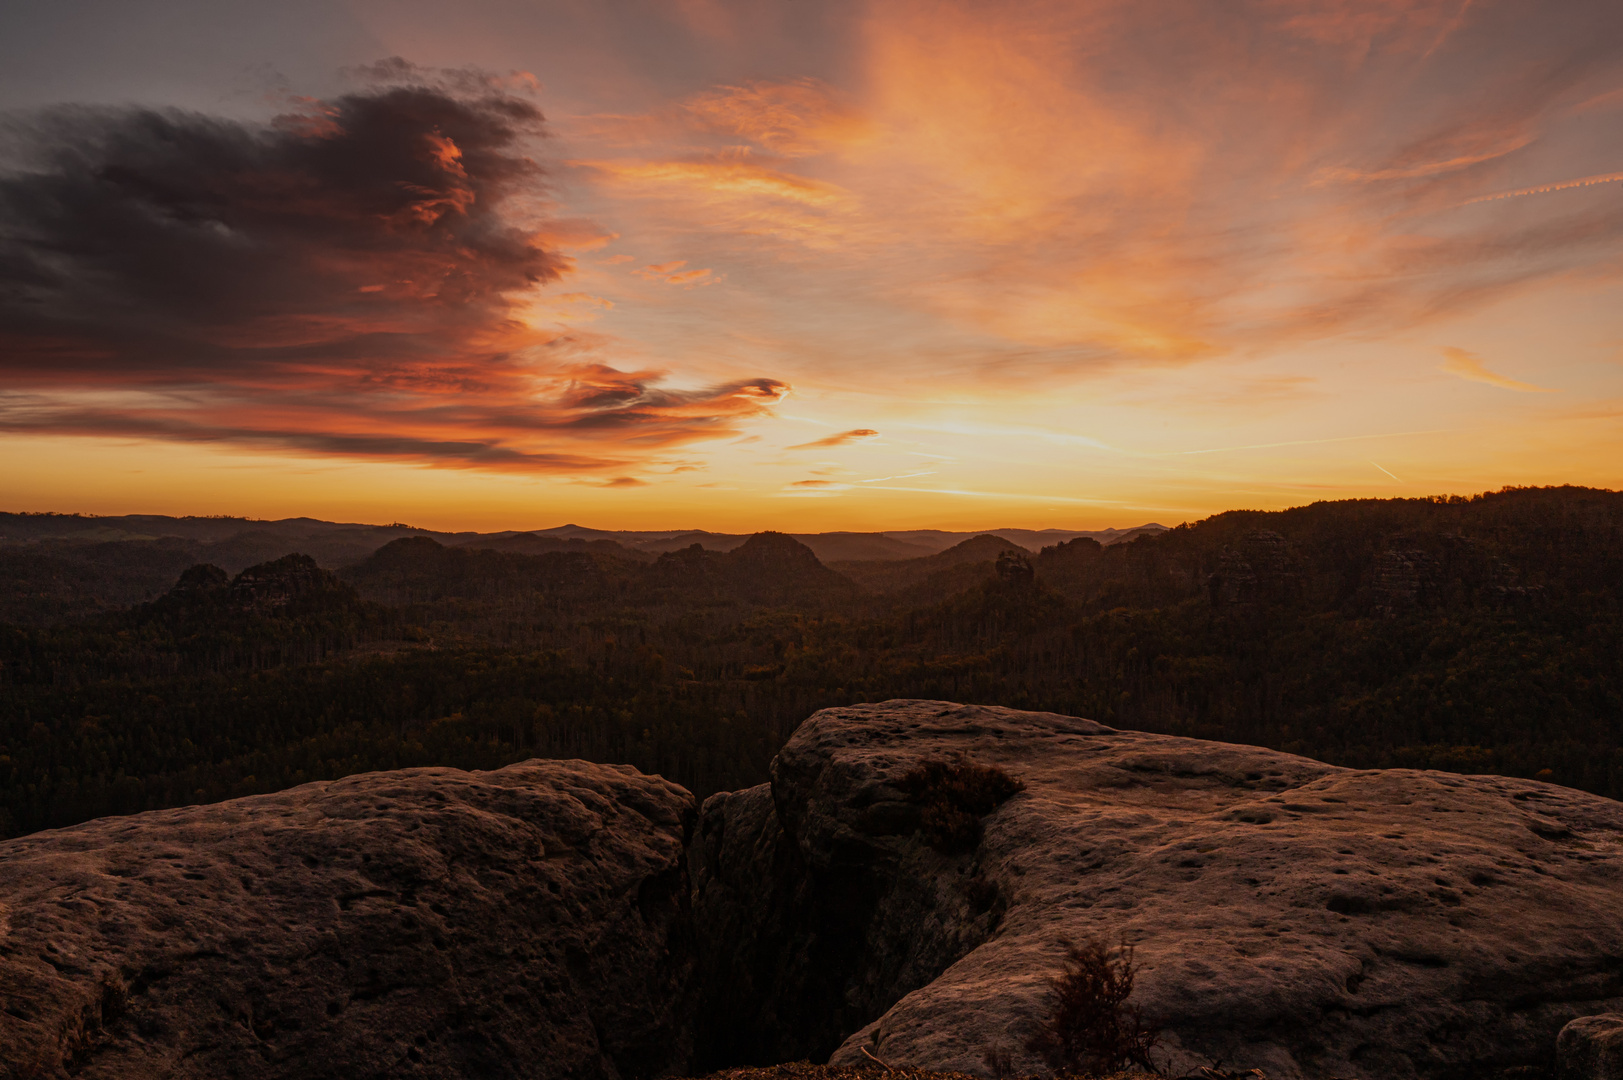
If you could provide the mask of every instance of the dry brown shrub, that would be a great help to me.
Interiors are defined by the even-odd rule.
[[[982,765],[960,756],[956,758],[924,761],[899,779],[896,784],[912,802],[922,807],[920,830],[925,841],[941,852],[951,854],[972,849],[980,842],[981,818],[1025,787],[1021,782],[995,766]]]
[[[1106,1075],[1129,1067],[1159,1073],[1150,1056],[1159,1042],[1159,1030],[1146,1025],[1138,1007],[1127,1004],[1136,973],[1131,946],[1123,946],[1113,955],[1101,940],[1093,939],[1079,945],[1065,941],[1066,957],[1063,974],[1050,980],[1049,1014],[1027,1047],[1042,1056],[1057,1072],[1069,1074]]]

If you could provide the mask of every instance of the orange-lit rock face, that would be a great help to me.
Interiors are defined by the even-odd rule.
[[[940,702],[897,701],[820,711],[799,729],[773,763],[773,785],[706,801],[694,853],[696,910],[707,933],[726,933],[734,947],[719,963],[735,980],[710,978],[716,1002],[699,1042],[775,1038],[794,1055],[832,1052],[835,1065],[865,1062],[863,1048],[894,1065],[986,1072],[988,1054],[1008,1053],[1019,1074],[1045,1067],[1026,1044],[1044,1013],[1048,980],[1059,973],[1066,940],[1132,944],[1140,970],[1133,1001],[1163,1030],[1174,1073],[1214,1059],[1277,1077],[1373,1075],[1417,1078],[1548,1062],[1563,1023],[1618,1007],[1617,957],[1623,954],[1623,804],[1533,781],[1406,770],[1354,771],[1268,750],[1107,728],[1079,718]],[[975,849],[945,856],[919,840],[919,818],[900,779],[922,762],[961,755],[1019,779],[1025,787],[987,816]],[[824,1007],[797,1012],[773,995],[799,993]]]
[[[716,0],[594,8],[549,1],[519,9],[477,0],[462,17],[414,4],[364,16],[371,45],[345,45],[360,82],[244,120],[146,110],[27,113],[0,191],[0,431],[31,467],[19,495],[86,499],[71,508],[211,510],[249,475],[258,513],[300,513],[276,476],[303,469],[305,498],[376,500],[378,520],[437,513],[435,524],[503,526],[537,501],[615,527],[685,510],[706,528],[1045,525],[1093,527],[1346,495],[1422,494],[1563,481],[1618,484],[1620,187],[1617,5],[1581,0],[1553,21],[1539,4],[1388,0],[1245,4],[893,2],[762,8]],[[113,44],[84,84],[101,86],[154,61]],[[405,54],[526,77],[375,63],[377,41]],[[131,73],[124,101],[153,93]],[[108,484],[95,464],[137,479]]]

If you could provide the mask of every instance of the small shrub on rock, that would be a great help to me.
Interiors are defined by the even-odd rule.
[[[1066,958],[1063,974],[1050,980],[1049,1014],[1027,1047],[1040,1055],[1057,1071],[1064,1074],[1106,1075],[1130,1067],[1158,1073],[1150,1057],[1159,1042],[1159,1030],[1145,1025],[1140,1010],[1127,1004],[1136,973],[1131,946],[1124,946],[1113,955],[1097,938],[1080,945],[1065,942]]]
[[[913,803],[922,807],[920,831],[926,843],[946,855],[973,849],[980,841],[981,818],[1024,788],[1024,784],[997,767],[978,764],[962,757],[952,759],[925,761],[901,777],[897,784]]]

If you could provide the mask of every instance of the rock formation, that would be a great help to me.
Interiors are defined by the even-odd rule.
[[[307,600],[315,596],[330,595],[345,600],[353,598],[353,592],[331,572],[320,568],[311,557],[301,554],[290,554],[276,560],[245,569],[230,583],[229,594],[232,602],[245,608],[263,610],[285,608],[297,600]]]
[[[1065,940],[1134,945],[1140,973],[1133,1001],[1165,1029],[1164,1055],[1175,1070],[1213,1063],[1265,1070],[1271,1078],[1354,1076],[1399,1080],[1469,1075],[1553,1061],[1556,1034],[1570,1019],[1623,1006],[1623,805],[1566,788],[1515,779],[1404,770],[1354,771],[1262,749],[1110,729],[1079,718],[936,702],[900,701],[820,711],[801,727],[774,762],[772,785],[707,800],[691,854],[707,996],[698,1060],[771,1060],[832,1051],[834,1065],[865,1062],[863,1048],[892,1064],[987,1073],[990,1054],[1007,1054],[1017,1073],[1045,1067],[1025,1045],[1045,1012],[1048,980],[1059,972]],[[997,766],[1026,785],[986,817],[974,849],[944,854],[923,840],[921,808],[901,781],[925,762],[946,760]]]
[[[534,761],[483,774],[435,768],[368,774],[220,804],[108,819],[0,843],[0,1078],[560,1077],[618,1080],[806,1057],[971,1071],[1047,1072],[1032,1044],[1069,942],[1133,946],[1140,971],[1131,1002],[1165,1032],[1160,1055],[1173,1073],[1216,1062],[1233,1073],[1260,1066],[1273,1079],[1449,1080],[1556,1062],[1574,1069],[1612,1061],[1623,977],[1623,805],[1573,790],[1503,777],[1344,769],[1268,750],[1113,729],[1072,717],[923,700],[826,709],[806,721],[774,760],[771,784],[707,799],[691,834],[693,800],[682,788],[623,766]]]
[[[683,847],[693,802],[682,788],[623,766],[533,761],[484,774],[432,768],[368,774],[225,803],[107,819],[0,843],[0,1077],[177,1078],[562,1077],[616,1079],[658,1075],[685,1064],[690,1048],[692,942]]]
[[[1558,1080],[1623,1080],[1623,1015],[1611,1014],[1583,1017],[1572,1021],[1563,1028],[1557,1040]]]
[[[1287,602],[1300,596],[1300,583],[1289,543],[1283,536],[1270,530],[1257,530],[1247,534],[1237,548],[1224,548],[1220,568],[1208,581],[1209,596],[1213,607],[1252,606]]]

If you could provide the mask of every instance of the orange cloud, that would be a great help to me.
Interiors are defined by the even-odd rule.
[[[804,78],[783,82],[756,81],[740,86],[721,86],[683,101],[682,108],[699,128],[741,138],[769,153],[788,158],[802,157],[826,152],[872,137],[872,126],[858,110],[843,101],[827,84],[815,79]]]
[[[836,496],[850,489],[851,485],[839,482],[816,479],[794,481],[784,487],[778,494],[783,496],[798,497],[823,497]]]
[[[1273,0],[1268,4],[1286,31],[1317,43],[1347,48],[1360,58],[1379,44],[1398,49],[1432,51],[1441,45],[1445,37],[1460,28],[1473,0]]]
[[[690,190],[714,196],[776,199],[813,206],[826,206],[839,202],[845,195],[838,187],[761,165],[743,154],[730,154],[706,159],[633,162],[600,161],[578,163],[596,170],[614,180],[635,184]]]
[[[1440,369],[1467,380],[1479,382],[1513,391],[1539,393],[1550,393],[1555,391],[1510,378],[1488,370],[1480,357],[1473,353],[1454,347],[1443,347],[1441,351],[1446,358]]]
[[[681,269],[687,265],[687,260],[677,260],[671,262],[646,266],[633,272],[636,276],[651,280],[662,281],[669,284],[692,286],[703,284],[713,284],[722,279],[709,268]]]
[[[787,447],[792,450],[835,447],[855,442],[871,440],[879,435],[879,431],[864,428],[851,430],[809,442]]]

